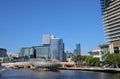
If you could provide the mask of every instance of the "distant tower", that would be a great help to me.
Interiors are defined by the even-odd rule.
[[[42,38],[42,41],[43,45],[49,45],[50,44],[51,36],[50,34],[44,34]]]
[[[79,42],[77,45],[76,43],[76,49],[77,55],[81,55],[81,47]]]
[[[74,50],[73,53],[74,51],[74,56],[77,56],[77,52],[75,48]]]
[[[81,55],[81,47],[79,42],[77,45],[76,43],[76,49],[74,49],[74,56]]]
[[[63,40],[59,38],[52,38],[51,41],[50,48],[51,54],[51,58],[54,59],[61,61],[65,60],[64,59],[63,55],[64,57],[64,47]]]
[[[64,45],[63,40],[59,38],[55,38],[55,36],[50,34],[44,34],[43,37],[43,46],[50,46],[50,50],[49,48],[50,54],[50,58],[53,59],[61,61],[64,61]]]

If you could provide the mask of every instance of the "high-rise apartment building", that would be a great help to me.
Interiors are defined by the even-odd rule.
[[[120,41],[120,0],[101,0],[102,12],[102,16],[103,14],[105,28],[106,34],[105,34],[107,38],[107,42],[113,43],[112,42]]]
[[[110,44],[109,46],[110,50],[110,53],[120,53],[120,0],[99,0],[101,1],[102,13],[104,21],[105,28],[104,28],[106,32],[105,33],[105,34],[107,38],[107,42],[111,43]]]

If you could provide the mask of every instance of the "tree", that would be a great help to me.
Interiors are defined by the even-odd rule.
[[[72,57],[72,60],[77,64],[83,64],[86,58],[86,56],[83,56],[80,55]]]
[[[115,53],[111,54],[108,54],[105,59],[105,63],[111,65],[113,65],[118,68],[120,64],[120,54],[116,54]]]
[[[91,56],[87,56],[85,60],[86,65],[93,66],[100,66],[100,60],[97,58]]]

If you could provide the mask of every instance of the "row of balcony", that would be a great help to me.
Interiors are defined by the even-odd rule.
[[[107,37],[107,39],[114,38],[120,37],[120,34],[116,35]]]
[[[105,18],[114,14],[118,13],[120,10],[119,9],[115,9],[115,10],[109,13],[107,13],[102,17]]]
[[[116,1],[110,3],[108,8],[106,9],[109,10],[110,10],[110,9],[115,7],[116,6],[120,4],[120,2],[116,0]]]
[[[112,5],[113,5],[120,0],[105,0],[107,1],[101,0],[102,7],[103,6],[107,4]]]
[[[117,13],[106,17],[103,19],[108,20],[113,18],[117,18],[120,17],[120,12],[117,12]]]
[[[111,30],[109,31],[113,30],[116,30],[118,27],[119,29],[120,23],[115,23],[117,24],[106,26],[105,26],[104,30]]]
[[[106,20],[105,18],[103,23],[105,24],[113,22],[120,20],[120,16],[119,16],[109,19]]]
[[[111,28],[105,30],[108,32],[110,32],[115,31],[120,29],[120,23],[119,26],[115,27],[110,29]]]
[[[116,38],[112,39],[108,39],[105,41],[109,42],[120,41],[120,38]]]
[[[105,32],[107,33],[104,35],[108,36],[112,35],[110,36],[120,34],[120,28],[119,30],[111,32]]]
[[[112,12],[118,10],[116,9],[120,9],[120,5],[119,7],[120,3],[119,2],[119,5],[115,6],[116,7],[109,9],[111,10],[107,10],[103,13],[105,14],[103,15],[108,14]]]

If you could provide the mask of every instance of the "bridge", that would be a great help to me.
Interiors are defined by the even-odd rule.
[[[18,62],[6,63],[2,63],[1,66],[7,68],[12,68],[10,69],[15,68],[24,68],[32,66],[30,65],[32,64],[28,61],[24,61],[26,62]]]
[[[2,63],[1,66],[5,68],[9,68],[7,69],[11,68],[9,69],[22,68],[56,68],[60,66],[60,63],[59,62],[49,61],[43,61],[31,60],[33,61],[28,61],[18,62],[6,63]]]
[[[75,63],[73,62],[66,62],[52,61],[47,61],[39,59],[32,59],[29,61],[16,62],[8,63],[2,63],[1,65],[6,68],[56,68],[61,66],[64,67],[71,67],[75,66]]]

